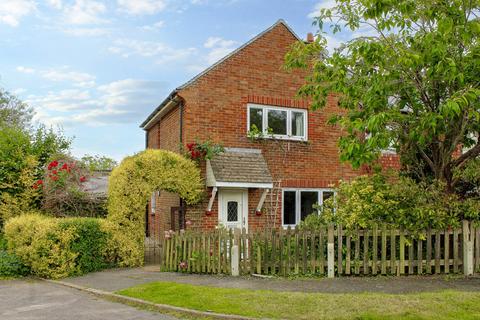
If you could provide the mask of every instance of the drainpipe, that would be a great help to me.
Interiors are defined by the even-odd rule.
[[[180,128],[179,131],[180,136],[179,139],[181,145],[183,142],[183,119],[184,107],[184,103],[182,100],[179,104],[180,112],[180,121],[179,126]]]

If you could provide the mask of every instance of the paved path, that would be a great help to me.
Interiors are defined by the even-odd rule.
[[[79,320],[151,320],[176,320],[173,317],[153,312],[144,311],[125,305],[104,300],[97,298],[92,295],[62,286],[52,284],[37,280],[0,280],[0,320],[68,320],[72,319]]]
[[[111,292],[137,285],[154,281],[169,281],[189,284],[231,288],[241,288],[259,290],[295,291],[308,292],[341,293],[368,292],[380,292],[397,294],[401,293],[424,292],[429,292],[447,289],[469,291],[480,291],[480,277],[465,278],[460,276],[415,276],[393,277],[346,277],[331,279],[310,279],[294,280],[277,278],[265,279],[253,277],[242,277],[199,275],[175,273],[163,273],[158,271],[160,267],[145,267],[133,269],[113,269],[89,274],[81,277],[65,279],[64,281],[88,287]]]

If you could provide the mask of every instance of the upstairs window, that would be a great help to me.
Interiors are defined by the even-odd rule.
[[[248,119],[247,123],[249,132],[255,126],[262,134],[266,138],[272,137],[272,138],[296,140],[307,140],[307,110],[300,109],[284,108],[272,106],[252,104],[248,104]]]

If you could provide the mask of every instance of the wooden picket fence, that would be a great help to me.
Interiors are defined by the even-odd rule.
[[[270,230],[254,233],[247,233],[243,230],[217,230],[209,232],[194,232],[190,231],[173,233],[163,240],[161,261],[162,271],[179,271],[195,273],[226,274],[240,275],[253,274],[286,276],[294,274],[327,276],[356,275],[387,275],[467,273],[480,272],[480,228],[465,220],[461,228],[450,230],[427,230],[422,240],[400,230],[390,230],[385,227],[376,227],[371,230],[357,230],[353,232],[345,232],[341,226],[331,226],[327,228],[314,230]]]

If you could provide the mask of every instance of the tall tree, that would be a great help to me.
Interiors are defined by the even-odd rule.
[[[422,179],[432,177],[446,183],[448,191],[453,191],[459,180],[455,172],[460,171],[480,155],[480,48],[479,44],[480,24],[478,15],[480,11],[480,0],[336,0],[336,7],[321,10],[315,22],[319,29],[316,40],[312,43],[297,43],[286,57],[286,65],[290,68],[310,68],[311,72],[304,87],[300,91],[300,95],[312,98],[312,109],[324,108],[328,94],[338,93],[339,105],[345,111],[331,118],[331,122],[341,125],[347,133],[338,141],[342,159],[351,162],[354,167],[375,161],[386,148],[395,148],[401,157],[405,169]],[[325,27],[330,27],[334,33],[350,30],[354,35],[362,33],[329,53],[326,49]]]
[[[33,116],[33,109],[26,104],[15,96],[1,88],[0,89],[0,126],[13,126],[23,128],[29,127]]]

